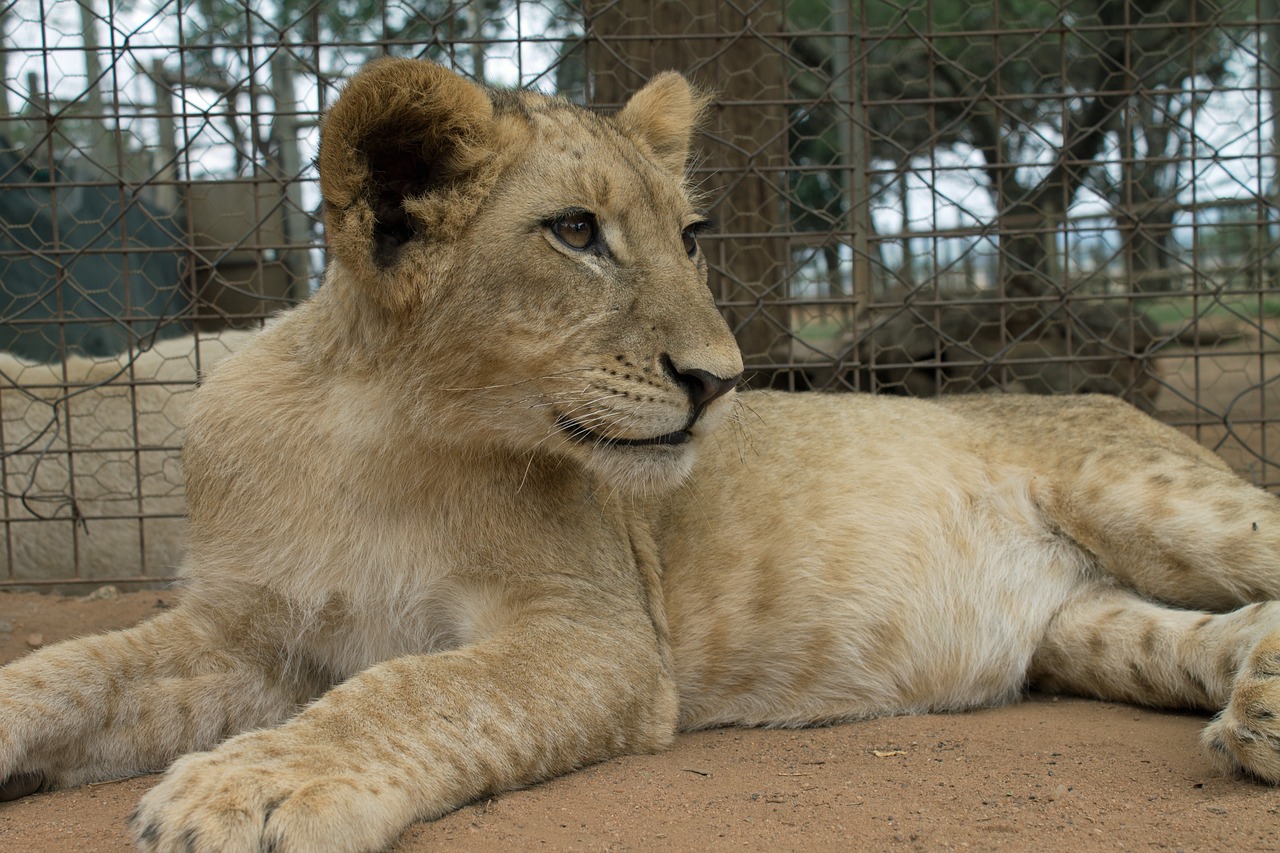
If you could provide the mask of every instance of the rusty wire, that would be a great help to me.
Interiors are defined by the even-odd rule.
[[[236,336],[317,287],[325,260],[313,158],[319,117],[343,80],[367,59],[385,53],[433,58],[495,85],[526,85],[613,110],[657,70],[676,67],[716,93],[692,172],[720,229],[706,241],[715,292],[742,345],[754,387],[924,395],[997,390],[1118,394],[1192,435],[1261,487],[1280,489],[1278,222],[1275,119],[1280,23],[1272,2],[1153,0],[755,2],[708,0],[473,0],[469,2],[109,2],[105,0],[17,0],[1,7],[5,92],[0,108],[0,365],[0,585],[54,585],[166,579],[181,557],[180,417],[201,369],[235,346]]]

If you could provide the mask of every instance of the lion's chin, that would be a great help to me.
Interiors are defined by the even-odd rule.
[[[673,490],[687,480],[694,466],[697,442],[687,435],[680,443],[633,445],[610,445],[576,446],[574,456],[614,493],[641,496],[651,495]]]

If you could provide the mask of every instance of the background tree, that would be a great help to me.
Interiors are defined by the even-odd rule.
[[[1063,280],[1055,246],[1069,208],[1085,185],[1112,204],[1121,230],[1130,236],[1137,273],[1161,264],[1161,246],[1171,232],[1173,210],[1167,203],[1178,179],[1176,158],[1184,153],[1190,139],[1182,118],[1226,72],[1226,60],[1237,45],[1220,22],[1235,13],[1235,0],[1006,0],[980,4],[951,0],[924,4],[856,3],[853,24],[864,47],[853,73],[864,80],[866,113],[856,119],[869,130],[871,156],[905,171],[945,150],[970,150],[979,155],[1000,238],[1001,282],[1042,294]],[[804,69],[794,82],[803,99],[828,91],[842,63],[822,30],[830,28],[830,6],[822,0],[800,0],[789,7],[797,29],[818,34],[796,39],[793,48]],[[809,151],[837,166],[849,163],[816,135]],[[834,126],[836,118],[822,102],[800,121]],[[1096,165],[1119,148],[1123,174],[1118,179]],[[830,209],[838,181],[826,181],[829,201],[810,200],[810,209]],[[809,196],[822,187],[810,180]]]
[[[791,330],[787,286],[791,272],[786,253],[783,185],[787,159],[785,60],[781,36],[785,25],[779,4],[743,5],[706,0],[585,0],[586,64],[591,100],[606,107],[618,107],[656,71],[680,69],[717,96],[699,147],[703,161],[715,167],[697,172],[712,212],[726,233],[703,243],[711,264],[711,286],[742,346],[753,384],[769,384],[774,371],[790,362]]]

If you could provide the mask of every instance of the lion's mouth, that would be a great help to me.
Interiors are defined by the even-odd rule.
[[[613,438],[595,432],[568,418],[562,417],[557,420],[557,426],[573,440],[581,443],[599,446],[629,447],[668,446],[684,444],[692,438],[691,433],[686,429],[648,438]]]

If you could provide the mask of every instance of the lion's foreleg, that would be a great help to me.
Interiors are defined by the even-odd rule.
[[[279,722],[317,690],[285,675],[281,668],[244,644],[229,644],[200,616],[180,607],[131,629],[77,639],[45,648],[0,669],[0,798],[9,799],[35,791],[159,770],[187,751],[210,748],[220,740],[246,728]]]
[[[675,719],[675,691],[652,638],[633,620],[625,631],[545,619],[462,649],[440,654],[402,657],[375,666],[337,687],[282,727],[240,735],[213,751],[177,761],[164,781],[145,797],[132,824],[136,840],[144,850],[169,850],[181,841],[191,850],[381,850],[413,819],[435,817],[483,794],[534,782],[619,753],[661,748],[673,737]]]

